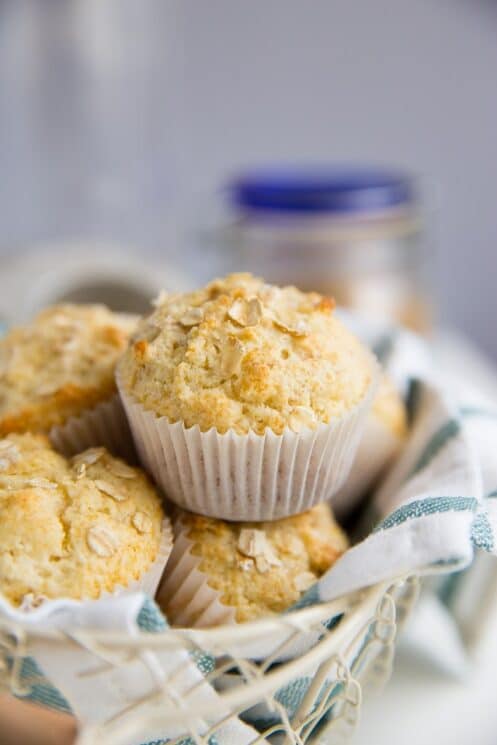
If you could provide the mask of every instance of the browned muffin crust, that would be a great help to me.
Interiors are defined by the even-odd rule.
[[[60,305],[43,310],[30,324],[12,329],[0,342],[0,436],[13,432],[49,432],[53,426],[64,424],[70,417],[79,415],[83,410],[91,408],[115,394],[115,365],[126,346],[131,332],[136,325],[136,319],[113,313],[102,305]]]

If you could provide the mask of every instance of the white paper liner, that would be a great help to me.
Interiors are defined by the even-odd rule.
[[[161,528],[161,540],[156,558],[148,570],[139,578],[133,581],[120,590],[128,592],[139,590],[154,598],[165,568],[172,552],[173,546],[173,532],[170,519],[164,515]]]
[[[403,440],[397,436],[378,418],[371,414],[368,418],[352,467],[345,483],[332,500],[333,509],[338,518],[342,518],[348,515],[388,466],[401,448]]]
[[[191,550],[194,544],[187,536],[185,531],[180,530],[176,537],[172,551],[156,596],[157,601],[165,615],[168,622],[174,627],[201,628],[235,623],[235,609],[221,602],[220,593],[208,585],[208,576],[197,568],[202,561],[201,557],[192,555]]]
[[[197,426],[186,429],[182,422],[173,423],[148,411],[126,391],[118,373],[117,382],[141,462],[149,470],[168,498],[186,510],[211,517],[234,521],[263,521],[274,520],[300,513],[332,497],[345,482],[354,458],[376,390],[378,379],[378,365],[371,355],[372,382],[362,402],[340,419],[329,424],[320,424],[316,430],[306,429],[297,433],[288,429],[280,436],[267,429],[263,436],[251,432],[243,436],[231,431],[221,435],[213,428],[206,433]]]
[[[109,597],[114,597],[139,591],[143,592],[154,598],[173,547],[173,532],[170,519],[164,515],[161,527],[161,538],[156,558],[147,570],[137,579],[132,581],[126,585],[118,585],[110,592],[102,592],[98,599]],[[24,608],[14,606],[0,593],[0,616],[5,616],[12,620],[25,621],[27,616],[34,624],[38,620],[42,620],[68,606],[74,607],[93,602],[96,599],[86,598],[80,600],[67,598],[45,599],[41,604],[30,608],[28,602]]]
[[[79,416],[70,418],[64,425],[53,427],[48,435],[54,447],[60,452],[67,457],[77,454],[91,447],[104,446],[114,455],[124,458],[127,462],[136,463],[137,459],[129,426],[119,395],[116,393],[113,397],[96,405],[94,408],[83,411]]]

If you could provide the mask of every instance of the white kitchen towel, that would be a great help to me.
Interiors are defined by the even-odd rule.
[[[347,316],[349,323],[375,350],[383,367],[393,378],[408,400],[411,423],[409,439],[401,454],[374,495],[366,517],[369,534],[344,554],[315,587],[310,589],[308,596],[328,600],[360,587],[413,572],[427,573],[450,572],[468,565],[473,558],[475,547],[492,552],[497,543],[492,536],[497,523],[493,524],[494,504],[487,496],[490,474],[495,473],[495,486],[497,490],[497,467],[490,447],[482,448],[481,433],[488,428],[488,419],[480,416],[478,422],[463,401],[464,386],[456,391],[452,385],[448,386],[432,365],[428,345],[413,334],[395,329],[382,329]],[[494,429],[497,436],[497,415]]]
[[[130,638],[140,632],[162,632],[168,627],[156,605],[139,591],[90,602],[59,601],[33,611],[24,618],[24,628],[28,630],[28,644],[17,647],[15,641],[21,637],[14,632],[8,658],[11,675],[16,655],[20,655],[16,685],[25,689],[19,692],[31,701],[58,710],[74,713],[84,725],[83,741],[100,742],[100,727],[105,727],[106,735],[112,734],[123,745],[134,745],[145,742],[156,743],[178,738],[187,730],[201,735],[212,727],[216,727],[216,735],[211,745],[248,745],[259,735],[252,727],[229,713],[216,691],[205,679],[216,663],[212,657],[198,650],[144,651],[137,656],[127,652],[110,652],[99,647],[84,633],[89,629],[129,634]],[[187,725],[164,728],[160,718],[166,703],[188,711]],[[67,637],[61,640],[48,640],[29,636],[29,627],[39,629],[56,629]],[[0,618],[4,623],[10,618],[12,632],[19,619],[18,613],[12,612],[2,600],[0,604]],[[199,702],[208,705],[213,713],[210,718],[194,716]],[[183,745],[194,745],[194,739],[185,736]]]

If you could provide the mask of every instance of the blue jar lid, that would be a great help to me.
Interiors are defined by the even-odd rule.
[[[233,203],[237,208],[292,213],[351,213],[379,211],[400,206],[407,206],[415,201],[416,195],[412,177],[407,173],[395,170],[376,167],[332,167],[264,169],[242,173],[227,186]]]

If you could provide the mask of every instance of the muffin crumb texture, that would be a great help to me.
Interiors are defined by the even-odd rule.
[[[232,523],[196,515],[179,510],[177,526],[193,544],[192,554],[201,558],[198,569],[206,574],[209,586],[218,591],[222,602],[236,609],[236,621],[241,622],[280,613],[294,604],[307,589],[335,562],[348,546],[347,538],[334,519],[328,505],[323,503],[300,515],[266,523]]]
[[[280,435],[287,427],[297,431],[307,428],[313,429],[344,415],[363,399],[371,382],[372,372],[369,351],[335,318],[333,301],[315,293],[304,293],[293,287],[280,288],[268,285],[248,274],[236,274],[212,282],[203,289],[185,294],[162,294],[152,315],[141,322],[119,367],[123,387],[145,408],[173,422],[182,421],[187,428],[198,424],[202,432],[214,428],[221,433],[232,430],[242,435],[252,431],[262,435],[267,428]]]
[[[92,599],[140,577],[156,558],[160,543],[163,514],[159,497],[151,484],[142,472],[113,457],[103,448],[91,448],[69,461],[54,451],[43,435],[13,434],[0,440],[0,592],[15,605],[27,608],[35,607],[46,598]]]
[[[49,432],[53,426],[64,424],[68,419],[112,396],[116,391],[114,375],[116,363],[126,346],[131,332],[136,326],[136,318],[113,313],[104,306],[65,304],[51,307],[43,311],[29,324],[14,328],[0,340],[0,436],[15,432]]]

